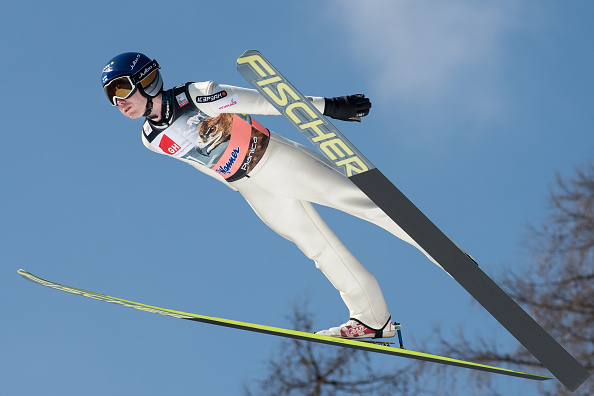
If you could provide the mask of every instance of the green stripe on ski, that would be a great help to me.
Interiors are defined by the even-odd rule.
[[[552,379],[552,377],[528,373],[471,362],[435,355],[360,341],[324,336],[305,332],[226,319],[202,315],[158,307],[119,298],[52,282],[38,277],[20,268],[17,272],[26,279],[35,283],[58,290],[102,301],[157,314],[222,326],[269,334],[319,343],[341,346],[373,352],[393,355],[420,360],[484,371],[529,379],[540,380]]]

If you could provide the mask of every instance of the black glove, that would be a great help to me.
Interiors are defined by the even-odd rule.
[[[361,122],[360,118],[369,114],[369,110],[371,106],[369,99],[362,94],[355,94],[346,96],[331,98],[325,98],[325,104],[324,115],[336,119],[347,121],[356,121]]]

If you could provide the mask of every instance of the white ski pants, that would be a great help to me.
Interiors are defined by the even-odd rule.
[[[331,167],[321,155],[299,144],[272,132],[268,149],[258,164],[247,177],[231,183],[242,195],[265,224],[280,235],[296,244],[316,265],[325,275],[339,292],[350,312],[351,317],[374,329],[381,329],[391,317],[379,284],[373,274],[365,268],[343,244],[315,210],[312,203],[331,207],[375,224],[416,247],[424,253],[434,262],[412,239],[346,177]]]

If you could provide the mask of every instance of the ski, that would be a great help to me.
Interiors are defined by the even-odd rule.
[[[327,158],[371,199],[432,257],[475,299],[566,387],[573,391],[590,377],[590,373],[491,279],[485,274],[473,260],[440,230],[333,125],[258,51],[248,50],[237,59],[237,70]]]
[[[17,272],[26,279],[37,284],[70,293],[139,310],[182,319],[255,332],[312,342],[351,348],[366,351],[397,356],[482,371],[535,380],[546,380],[552,377],[507,369],[435,355],[398,348],[375,343],[325,336],[299,331],[250,323],[184,312],[145,304],[68,286],[43,279],[21,269]]]

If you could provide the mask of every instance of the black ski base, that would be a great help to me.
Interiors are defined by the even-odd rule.
[[[533,355],[571,391],[575,390],[590,377],[590,373],[557,342],[529,315],[490,278],[483,272],[475,262],[442,232],[388,179],[377,168],[349,177],[354,183],[428,253],[503,326]]]

